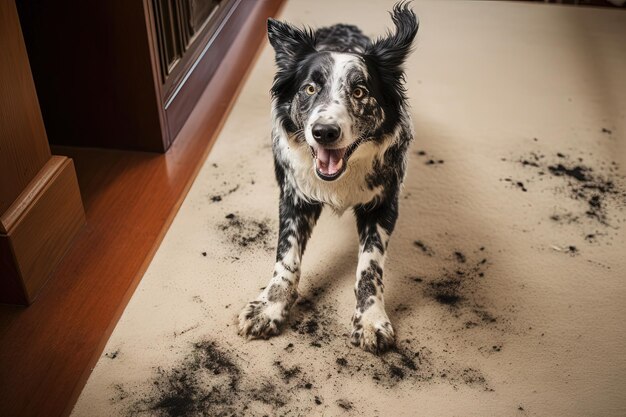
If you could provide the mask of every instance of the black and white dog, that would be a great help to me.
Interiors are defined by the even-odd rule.
[[[398,217],[398,198],[405,173],[407,149],[413,137],[412,126],[405,97],[403,65],[418,30],[418,22],[414,13],[404,2],[395,5],[391,14],[396,31],[372,42],[356,26],[338,25],[317,30],[301,29],[272,19],[268,19],[268,36],[276,54],[277,73],[272,87],[273,145],[276,178],[280,187],[279,234],[276,262],[272,278],[257,299],[248,303],[239,315],[239,334],[251,338],[267,338],[279,333],[297,296],[301,260],[307,241],[324,205],[338,213],[353,208],[359,233],[360,247],[355,289],[356,307],[352,320],[351,343],[374,353],[382,352],[394,345],[394,331],[385,310],[383,295],[383,268],[388,241]]]

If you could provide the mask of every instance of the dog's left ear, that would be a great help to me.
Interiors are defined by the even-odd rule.
[[[292,68],[295,63],[308,54],[315,52],[315,37],[313,33],[310,29],[300,29],[286,23],[269,18],[267,22],[268,39],[275,51],[276,55],[276,63],[280,69],[285,70]]]
[[[406,2],[399,2],[394,7],[392,12],[390,13],[395,27],[395,33],[390,33],[385,37],[378,39],[367,48],[364,54],[365,58],[374,62],[387,82],[391,82],[402,90],[403,70],[403,65],[411,50],[412,43],[418,31],[419,25],[418,20],[414,12],[411,10]]]

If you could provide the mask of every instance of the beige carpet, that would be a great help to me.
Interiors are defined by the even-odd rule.
[[[273,52],[266,46],[218,140],[96,366],[74,410],[73,417],[149,415],[562,416],[626,416],[626,235],[624,229],[626,214],[626,50],[626,12],[522,3],[416,1],[412,4],[421,20],[418,46],[408,63],[407,77],[417,138],[412,149],[397,231],[392,237],[385,276],[386,305],[398,336],[398,350],[377,358],[348,344],[358,246],[352,214],[339,218],[325,211],[304,257],[300,301],[284,334],[268,341],[245,341],[237,335],[235,321],[239,309],[256,296],[272,274],[278,210],[270,145],[269,90],[273,74]],[[316,26],[344,21],[360,25],[368,35],[382,34],[390,24],[387,12],[393,1],[289,0],[281,17],[294,23]]]

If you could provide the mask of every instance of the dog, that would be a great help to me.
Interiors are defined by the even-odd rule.
[[[352,321],[351,343],[375,354],[381,353],[394,346],[395,334],[385,309],[383,294],[383,270],[387,246],[398,216],[398,200],[405,174],[407,149],[414,136],[406,97],[403,66],[418,30],[418,20],[407,4],[401,1],[390,12],[396,30],[373,41],[355,26],[340,24],[315,30],[297,28],[287,23],[268,18],[268,39],[274,50],[277,70],[271,90],[273,127],[272,133],[275,174],[280,189],[278,246],[273,276],[259,296],[245,306],[239,315],[239,334],[248,338],[267,338],[279,334],[298,295],[301,259],[312,230],[325,206],[340,214],[351,207],[356,218],[360,246],[355,288],[356,306]]]

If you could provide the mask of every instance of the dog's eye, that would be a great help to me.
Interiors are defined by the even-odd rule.
[[[360,99],[364,97],[365,95],[365,91],[361,88],[358,87],[353,90],[352,94],[355,99]]]
[[[314,85],[310,84],[306,86],[305,90],[308,95],[312,95],[316,93],[316,89]]]

